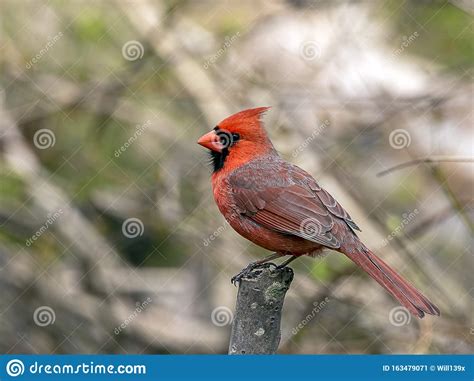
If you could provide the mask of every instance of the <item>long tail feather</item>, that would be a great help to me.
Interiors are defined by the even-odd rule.
[[[354,250],[345,250],[344,253],[347,256],[365,271],[389,292],[396,299],[413,314],[422,319],[425,314],[440,315],[440,310],[419,291],[407,281],[399,275],[382,260],[364,246],[361,246]]]

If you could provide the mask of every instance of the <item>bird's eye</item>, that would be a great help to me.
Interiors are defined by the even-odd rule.
[[[232,141],[235,142],[239,141],[240,139],[240,135],[237,133],[232,133]]]

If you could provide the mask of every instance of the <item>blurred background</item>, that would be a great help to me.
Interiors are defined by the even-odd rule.
[[[442,317],[419,320],[409,316],[385,291],[341,254],[332,253],[319,259],[304,258],[294,262],[295,278],[285,301],[280,353],[468,353],[473,351],[473,142],[473,6],[471,1],[310,1],[218,1],[154,0],[118,1],[0,0],[0,306],[0,351],[11,353],[226,353],[237,290],[229,279],[249,262],[268,253],[235,234],[219,213],[212,197],[207,153],[194,142],[228,115],[249,107],[273,106],[264,118],[268,132],[283,157],[307,170],[340,201],[363,231],[360,235],[366,244],[409,279],[442,309]]]

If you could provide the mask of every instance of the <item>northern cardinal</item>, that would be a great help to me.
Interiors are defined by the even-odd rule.
[[[200,138],[197,143],[210,150],[213,165],[212,184],[214,198],[220,211],[232,227],[241,235],[259,246],[275,253],[259,261],[253,262],[231,280],[234,284],[254,268],[278,257],[291,255],[280,267],[285,266],[297,257],[304,255],[318,255],[325,247],[346,255],[373,278],[414,315],[422,318],[425,314],[440,315],[440,310],[413,286],[405,280],[365,246],[355,233],[360,229],[338,202],[325,190],[304,170],[282,159],[276,151],[261,122],[261,116],[269,107],[260,107],[239,112],[223,120],[211,131]]]

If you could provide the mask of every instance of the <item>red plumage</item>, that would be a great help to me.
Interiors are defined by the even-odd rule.
[[[262,107],[242,111],[223,120],[213,130],[199,139],[198,143],[211,150],[214,167],[212,178],[213,194],[219,209],[229,223],[239,234],[258,245],[281,255],[314,255],[320,253],[323,248],[330,248],[346,255],[380,284],[413,314],[421,318],[425,313],[439,316],[439,309],[410,284],[373,253],[360,241],[355,232],[359,229],[349,215],[335,199],[316,182],[312,176],[300,168],[283,160],[275,150],[260,120],[267,107]]]

